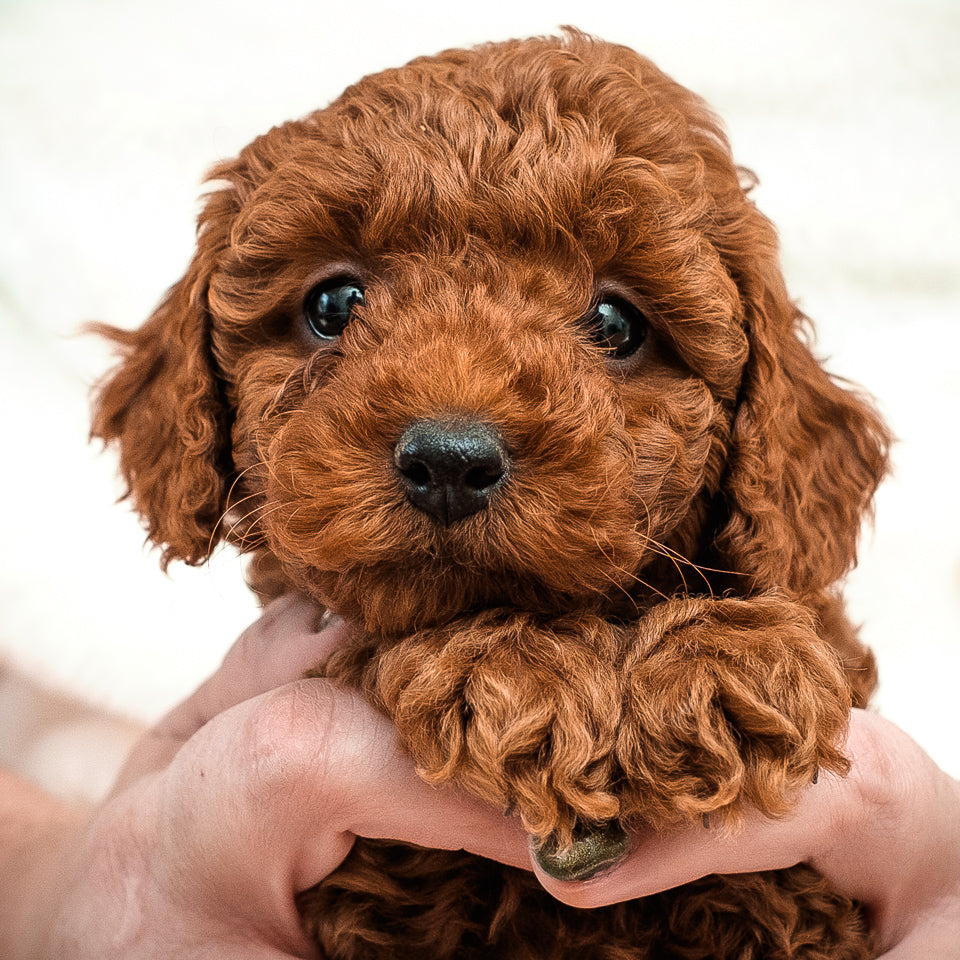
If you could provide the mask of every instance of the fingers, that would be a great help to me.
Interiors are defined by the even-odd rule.
[[[633,836],[629,856],[604,874],[580,883],[566,883],[547,877],[534,862],[533,866],[542,885],[559,900],[577,907],[593,907],[649,895],[710,875],[775,870],[806,862],[827,877],[838,891],[870,906],[881,944],[893,944],[928,905],[944,903],[943,889],[960,890],[960,785],[942,772],[908,736],[878,716],[854,710],[845,750],[853,765],[847,778],[825,775],[802,791],[791,814],[777,820],[754,814],[747,815],[741,829],[728,835],[696,824],[665,831],[645,830]]]
[[[142,775],[163,768],[190,737],[214,716],[245,700],[297,679],[307,670],[320,662],[352,636],[354,629],[350,624],[328,614],[318,605],[299,594],[291,594],[274,601],[265,608],[261,617],[245,631],[229,650],[219,668],[185,701],[169,712],[134,748],[124,765],[113,792],[118,792]]]
[[[167,727],[183,726],[188,736],[212,717],[235,704],[300,678],[305,671],[315,666],[353,635],[355,629],[346,622],[327,613],[312,601],[298,594],[291,594],[280,598],[267,606],[258,620],[245,630],[227,653],[220,667],[189,699],[166,718]]]
[[[535,861],[533,867],[541,884],[556,898],[570,905],[584,908],[595,907],[647,896],[688,883],[709,875],[760,871],[791,866],[804,860],[807,848],[809,825],[802,815],[774,821],[755,815],[747,818],[740,830],[727,834],[698,825],[686,825],[663,831],[649,829],[632,835],[629,855],[602,874],[581,882],[562,882],[545,875]],[[825,789],[827,777],[822,777],[817,789]]]
[[[562,883],[542,874],[536,862],[533,867],[542,885],[561,901],[577,907],[594,907],[646,896],[682,885],[712,874],[735,874],[787,868],[805,862],[823,868],[828,857],[835,857],[838,840],[851,808],[855,806],[856,787],[837,776],[822,774],[816,784],[811,784],[798,796],[795,808],[783,818],[767,818],[756,812],[748,812],[739,828],[729,831],[712,829],[699,823],[687,824],[664,830],[647,829],[633,835],[628,856],[606,873],[579,883]]]
[[[713,829],[698,822],[661,830],[650,828],[632,835],[629,854],[613,868],[598,876],[579,883],[562,883],[542,874],[536,863],[534,868],[542,885],[558,899],[577,907],[593,907],[649,895],[688,883],[712,874],[732,874],[781,869],[805,862],[818,865],[835,850],[850,810],[856,803],[856,788],[853,783],[833,775],[821,774],[816,784],[811,784],[798,794],[796,806],[789,814],[777,819],[765,817],[755,811],[748,812],[739,828],[728,831]]]

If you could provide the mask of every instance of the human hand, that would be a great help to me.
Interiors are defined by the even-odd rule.
[[[38,796],[38,808],[11,856],[8,841],[0,839],[0,954],[13,960],[69,956],[75,960],[179,956],[257,960],[313,956],[294,907],[294,894],[318,882],[342,862],[357,835],[473,852],[530,869],[528,841],[517,823],[459,793],[426,786],[401,751],[394,727],[355,695],[321,680],[299,681],[302,672],[347,639],[350,627],[335,621],[318,630],[316,607],[296,597],[272,604],[230,651],[220,669],[187,701],[168,715],[133,751],[108,801],[90,813],[67,811]],[[635,834],[628,858],[604,875],[579,883],[562,883],[540,874],[542,884],[561,900],[583,908],[643,896],[712,873],[773,869],[808,861],[845,892],[869,904],[888,960],[954,958],[960,938],[960,789],[901,731],[874,715],[854,712],[847,747],[854,768],[846,780],[823,775],[784,820],[749,817],[742,832],[728,838],[700,828]]]
[[[652,829],[633,836],[629,855],[614,868],[589,880],[576,883],[556,881],[533,865],[543,886],[560,900],[574,906],[588,908],[648,895],[715,873],[736,873],[778,869],[805,862],[823,873],[838,890],[868,905],[885,960],[949,960],[960,957],[960,784],[942,772],[914,741],[891,723],[873,714],[854,710],[845,749],[854,766],[846,778],[824,775],[804,792],[792,814],[778,820],[748,814],[742,831],[729,835],[695,826],[659,833]]]
[[[526,839],[517,824],[466,796],[425,785],[401,751],[392,725],[354,694],[321,680],[298,680],[302,673],[345,640],[351,627],[337,620],[318,630],[318,609],[303,599],[290,597],[275,601],[231,649],[219,670],[190,698],[147,734],[134,750],[108,800],[89,815],[63,816],[20,856],[18,930],[0,931],[0,954],[6,957],[149,960],[165,956],[208,958],[229,956],[238,960],[315,956],[301,931],[293,896],[333,871],[350,851],[355,835],[396,839],[435,847],[460,849],[528,866]]]

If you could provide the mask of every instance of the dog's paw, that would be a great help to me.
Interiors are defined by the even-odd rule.
[[[638,625],[638,642],[624,664],[624,718],[617,735],[617,756],[626,784],[621,795],[624,818],[659,823],[698,819],[710,824],[734,825],[748,804],[769,816],[781,815],[793,806],[800,788],[816,780],[821,770],[844,774],[849,765],[839,749],[851,706],[848,687],[836,654],[817,635],[811,614],[799,605],[778,599],[750,600],[694,600],[666,603]]]
[[[616,736],[622,717],[622,695],[615,667],[617,638],[613,627],[592,615],[541,622],[526,615],[488,611],[473,618],[407,638],[379,660],[376,699],[394,719],[423,776],[430,782],[455,782],[482,798],[516,812],[532,836],[561,852],[570,848],[577,825],[600,824],[618,817],[619,803],[613,792]]]

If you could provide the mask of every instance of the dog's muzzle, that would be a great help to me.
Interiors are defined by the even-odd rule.
[[[402,435],[394,448],[393,461],[410,503],[441,525],[452,524],[485,508],[494,493],[506,484],[510,466],[507,450],[497,431],[482,421],[461,419],[457,420],[420,420],[411,424]]]

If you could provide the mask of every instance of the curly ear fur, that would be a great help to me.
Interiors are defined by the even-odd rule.
[[[217,370],[208,295],[213,272],[237,267],[233,235],[243,202],[284,158],[284,149],[310,125],[291,121],[252,141],[236,158],[213,167],[207,181],[225,181],[225,186],[210,193],[199,218],[197,251],[184,277],[172,287],[155,312],[139,330],[131,331],[95,324],[93,330],[118,344],[123,360],[95,389],[92,436],[119,446],[121,472],[127,484],[127,493],[146,525],[150,541],[163,548],[162,566],[179,559],[193,565],[203,563],[228,532],[222,523],[235,473],[230,450],[231,414]]]
[[[121,471],[136,510],[144,520],[150,540],[163,548],[163,568],[176,558],[195,565],[207,559],[220,538],[219,523],[225,509],[231,468],[228,451],[228,416],[212,359],[206,298],[208,280],[229,240],[229,226],[237,207],[230,189],[212,193],[200,218],[198,250],[184,277],[172,287],[150,319],[139,330],[129,331],[98,324],[93,329],[117,344],[123,357],[119,365],[96,387],[91,435],[118,446]],[[226,167],[213,173],[226,176]]]
[[[178,558],[195,565],[206,560],[217,541],[217,524],[225,508],[225,481],[221,462],[225,455],[225,414],[210,361],[203,297],[203,275],[196,262],[141,329],[132,332],[98,325],[96,329],[121,347],[124,360],[97,389],[92,435],[119,445],[121,471],[136,509],[144,520],[150,540],[163,547],[163,566]]]
[[[761,266],[745,294],[746,322],[750,348],[733,428],[724,492],[728,518],[715,543],[729,566],[750,575],[756,590],[787,586],[801,596],[822,590],[845,575],[855,563],[858,533],[874,493],[886,472],[890,434],[866,398],[824,372],[803,339],[807,319],[788,298],[775,258],[775,246],[769,244],[769,261]]]

